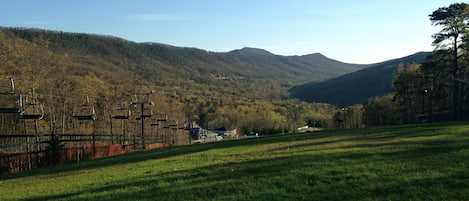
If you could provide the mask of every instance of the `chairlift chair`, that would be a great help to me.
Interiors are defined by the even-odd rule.
[[[114,119],[125,120],[129,119],[129,118],[131,115],[131,111],[129,110],[123,110],[121,114],[120,115],[118,114],[111,117]]]
[[[152,121],[151,126],[159,126],[160,125],[160,121],[159,123],[156,118],[152,118]]]
[[[178,121],[176,120],[170,120],[169,125],[171,127],[177,127],[178,125]]]
[[[152,115],[155,117],[152,120],[152,124],[150,125],[154,126],[158,126],[162,124],[166,123],[167,119],[167,115],[163,113],[158,114]]]
[[[3,106],[5,107],[0,107],[0,113],[9,114],[20,113],[21,111],[22,110],[18,107],[13,107]]]
[[[178,120],[174,119],[175,120],[170,120],[168,126],[173,130],[178,130],[179,129],[178,126]]]
[[[184,125],[179,125],[179,127],[178,128],[182,130],[189,130],[187,126],[185,125],[187,124],[182,124]]]
[[[39,120],[43,119],[44,115],[44,113],[43,106],[38,104],[34,102],[30,102],[28,97],[30,97],[27,94],[24,101],[21,101],[21,110],[19,118],[22,119],[34,119]],[[20,99],[22,99],[22,97],[20,94]]]
[[[166,122],[162,122],[163,124],[162,128],[165,129],[170,129],[171,127],[168,121],[164,121]]]
[[[159,122],[166,122],[167,120],[167,115],[165,114],[157,114],[156,117],[156,121]]]
[[[80,106],[76,108],[76,111],[74,108],[74,112],[73,117],[78,120],[96,120],[97,118],[96,112],[95,111],[94,106],[90,105],[88,96],[85,96],[85,100],[84,101]]]
[[[5,92],[1,92],[0,95],[3,96],[6,101],[6,102],[2,103],[7,105],[1,105],[0,108],[0,113],[12,114],[21,112],[21,107],[22,101],[20,95],[15,92],[14,82],[14,78],[10,78],[10,83],[11,87],[10,91]]]
[[[134,119],[137,120],[141,120],[142,116],[145,120],[145,118],[149,118],[153,116],[153,111],[151,109],[147,108],[145,108],[142,115],[141,111],[140,114]]]
[[[116,110],[116,114],[111,117],[114,119],[126,120],[129,119],[131,115],[131,111],[130,110],[126,108],[126,102],[124,101],[120,103],[117,109]]]

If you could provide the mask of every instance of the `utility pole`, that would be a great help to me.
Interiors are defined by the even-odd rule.
[[[154,104],[150,97],[153,93],[154,95],[154,91],[153,89],[150,93],[146,94],[148,98],[148,100],[144,101],[138,101],[138,99],[130,103],[135,106],[138,105],[140,105],[140,113],[141,129],[142,149],[145,149],[145,135],[144,122],[145,118],[148,118],[152,116],[152,113],[145,115],[144,110],[145,112],[145,104],[151,105],[155,105]]]

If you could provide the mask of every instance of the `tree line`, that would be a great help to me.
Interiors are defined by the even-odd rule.
[[[413,63],[407,64],[402,63],[396,69],[392,83],[393,92],[389,94],[379,97],[374,97],[368,100],[367,104],[363,105],[363,118],[361,123],[365,126],[388,125],[441,121],[454,121],[466,119],[469,117],[469,37],[469,6],[465,3],[455,3],[446,7],[442,7],[429,14],[429,18],[432,24],[441,28],[441,30],[433,35],[433,44],[436,48],[431,55],[426,58],[425,62],[418,64]],[[344,111],[339,111],[335,117],[335,122],[341,122],[344,118]],[[349,128],[353,125],[347,125]]]

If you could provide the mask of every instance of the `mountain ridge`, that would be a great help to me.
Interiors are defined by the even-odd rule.
[[[252,96],[257,93],[264,97],[289,98],[288,89],[296,90],[305,83],[309,84],[329,80],[377,65],[378,64],[351,64],[328,58],[319,52],[300,56],[287,56],[277,55],[263,49],[247,47],[223,53],[206,51],[201,49],[188,47],[180,47],[154,42],[139,43],[112,36],[81,33],[71,33],[36,29],[10,28],[0,27],[0,31],[5,32],[8,38],[13,40],[18,39],[30,41],[42,40],[48,44],[47,48],[54,52],[67,54],[72,64],[68,70],[71,74],[80,76],[92,73],[99,76],[116,77],[115,73],[126,74],[130,75],[133,79],[147,81],[157,86],[168,87],[168,93],[172,93],[168,86],[179,86],[183,83],[189,89],[188,81],[200,85],[209,86],[220,93],[228,93],[239,96]],[[243,83],[243,90],[234,86],[231,90],[222,89],[218,82],[214,82],[220,77],[241,77],[250,83]],[[267,94],[277,93],[273,96]],[[223,86],[229,88],[232,86]]]
[[[320,82],[311,82],[301,85],[294,86],[289,91],[292,96],[301,100],[309,102],[323,102],[332,104],[339,107],[343,107],[355,104],[364,104],[369,98],[386,94],[391,92],[391,83],[394,73],[394,72],[399,64],[421,63],[425,61],[426,57],[430,55],[430,52],[417,52],[417,53],[404,57],[377,63],[369,67],[345,75]]]

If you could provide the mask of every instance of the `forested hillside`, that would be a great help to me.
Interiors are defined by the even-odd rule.
[[[195,122],[203,128],[214,130],[218,128],[226,130],[237,129],[234,138],[251,134],[265,135],[288,132],[297,132],[309,126],[331,129],[359,128],[371,126],[469,119],[469,29],[469,4],[457,3],[439,8],[429,15],[432,24],[440,27],[441,31],[433,35],[436,48],[432,53],[422,52],[402,58],[371,65],[349,64],[327,58],[319,53],[301,56],[280,56],[261,49],[245,48],[225,53],[207,51],[194,48],[185,48],[156,43],[137,43],[110,36],[19,28],[0,28],[0,146],[0,171],[13,172],[59,162],[67,155],[69,159],[78,161],[89,156],[102,155],[115,146],[114,153],[137,148],[158,147],[200,142],[190,139],[205,140],[209,133],[218,140],[223,135],[200,129],[198,133],[192,133]]]
[[[392,80],[399,64],[404,64],[421,63],[432,53],[425,52],[421,52],[406,57],[388,61],[372,65],[368,68],[325,81],[321,82],[313,82],[293,87],[290,91],[293,97],[295,97],[305,101],[314,102],[323,102],[332,104],[339,107],[343,107],[355,104],[365,104],[369,98],[377,96],[382,96],[392,91]]]
[[[108,118],[121,101],[131,102],[154,90],[151,98],[155,105],[151,108],[154,113],[164,113],[181,122],[196,121],[202,126],[212,128],[223,127],[236,128],[245,134],[254,130],[262,131],[290,129],[303,125],[307,119],[316,119],[327,122],[335,108],[326,104],[310,104],[289,99],[287,89],[291,86],[314,80],[318,81],[352,72],[368,66],[347,64],[329,59],[319,54],[300,56],[281,56],[272,54],[266,51],[253,51],[247,48],[227,53],[218,53],[192,48],[184,48],[155,43],[137,43],[110,36],[16,28],[0,28],[0,76],[1,90],[7,97],[10,90],[9,77],[15,77],[15,93],[29,96],[32,101],[42,104],[46,115],[36,128],[43,132],[70,132],[81,129],[72,122],[74,108],[88,98],[89,104],[95,106],[99,119],[92,125],[95,132],[108,132],[109,123]],[[2,133],[15,133],[20,128],[2,127]],[[1,98],[3,105],[15,104],[15,101]],[[135,116],[139,111],[134,111]]]

